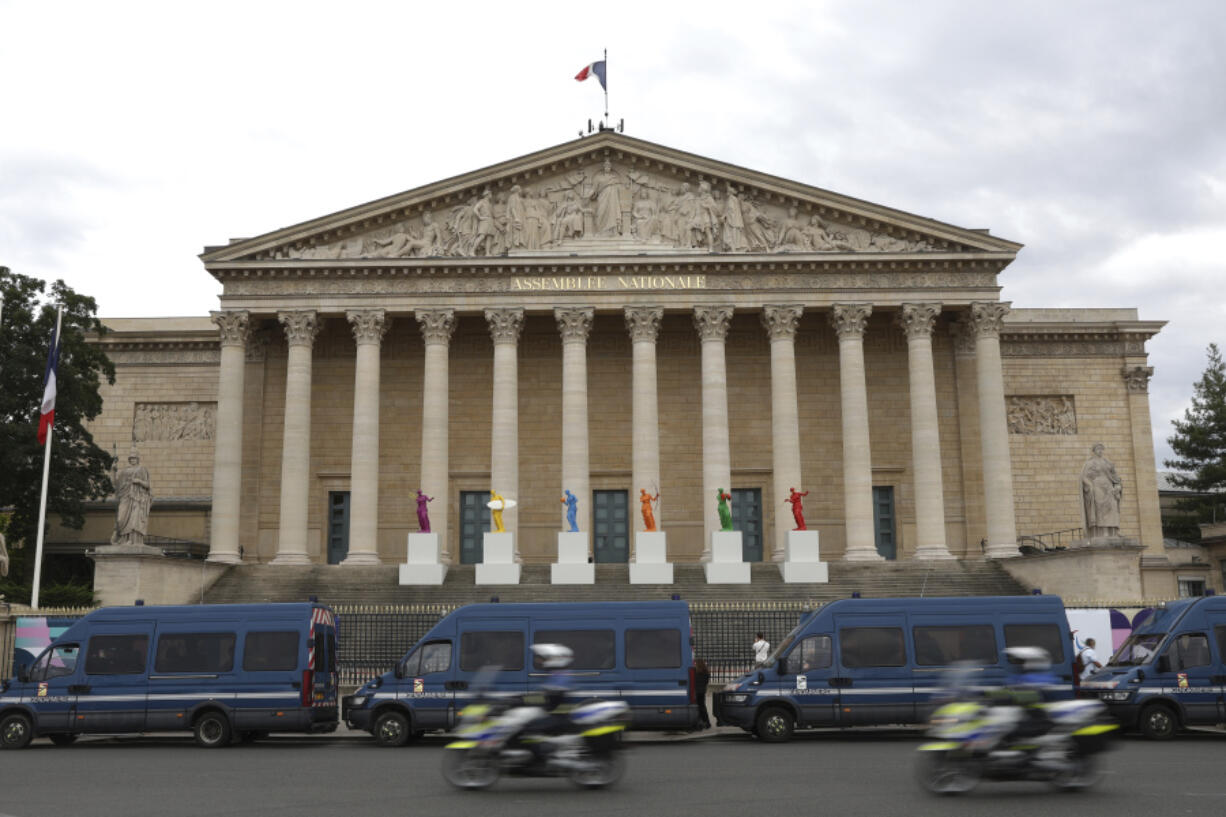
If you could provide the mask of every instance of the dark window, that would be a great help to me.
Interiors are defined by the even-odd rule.
[[[350,510],[350,491],[335,491],[328,494],[328,512],[327,533],[328,539],[327,554],[328,564],[338,564],[347,559],[349,548]]]
[[[1215,633],[1217,643],[1219,658],[1221,661],[1226,662],[1226,626],[1216,626]]]
[[[894,487],[890,486],[873,486],[872,495],[874,507],[874,525],[876,548],[878,553],[887,560],[897,559],[897,543],[895,529]]]
[[[496,666],[503,670],[521,671],[524,666],[524,634],[519,631],[481,631],[464,633],[461,637],[460,669],[468,672],[477,671],[485,667]]]
[[[807,637],[789,654],[786,672],[800,674],[816,669],[831,667],[832,659],[831,637],[827,635],[816,635]]]
[[[103,635],[93,636],[90,640],[86,657],[85,672],[90,675],[139,674],[145,670],[147,659],[148,636],[144,634],[130,634],[126,635]]]
[[[643,629],[631,630],[625,631],[626,655],[626,667],[631,668],[647,669],[654,668],[679,668],[681,664],[681,632],[676,629]]]
[[[75,671],[79,655],[79,647],[75,644],[65,644],[50,648],[42,654],[30,671],[29,676],[30,681],[46,681],[58,677],[73,675]]]
[[[296,632],[250,632],[245,637],[243,669],[249,671],[291,671],[298,668],[299,643],[300,634]]]
[[[234,651],[236,639],[234,633],[159,634],[155,657],[155,671],[162,673],[213,673],[230,672],[233,668]]]
[[[841,662],[844,667],[851,668],[884,667],[903,666],[906,662],[902,628],[884,627],[857,627],[840,629],[839,633]]]
[[[1061,637],[1059,627],[1055,624],[1005,624],[1004,628],[1005,646],[1009,648],[1023,646],[1030,646],[1039,647],[1047,651],[1053,663],[1058,665],[1064,661],[1064,641]]]
[[[571,667],[575,669],[609,669],[615,666],[615,639],[613,630],[570,630],[550,631],[540,630],[534,634],[534,644],[553,643],[569,647],[575,653]],[[533,665],[535,669],[543,669],[539,657],[534,656]]]
[[[417,650],[407,659],[401,674],[407,677],[419,676],[431,673],[449,670],[451,664],[452,648],[451,641],[427,643]]]
[[[1190,633],[1178,636],[1172,643],[1168,651],[1170,658],[1172,671],[1177,671],[1211,664],[1208,638],[1202,633]]]
[[[997,664],[999,659],[992,625],[967,625],[963,626],[921,626],[913,628],[916,663],[922,666],[940,666],[953,664],[957,662],[969,662],[982,665]]]

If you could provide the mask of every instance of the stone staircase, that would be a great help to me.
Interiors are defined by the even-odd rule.
[[[626,564],[597,564],[595,585],[550,585],[548,565],[523,565],[520,585],[475,585],[473,565],[452,566],[443,585],[432,587],[399,586],[397,565],[361,566],[310,565],[302,566],[243,565],[231,567],[205,594],[205,603],[277,602],[304,601],[312,596],[329,605],[372,605],[459,604],[488,601],[496,595],[501,602],[566,601],[611,601],[667,599],[674,594],[690,602],[825,602],[859,593],[864,597],[1018,595],[1030,592],[997,563],[990,561],[830,563],[828,584],[784,584],[775,563],[752,564],[752,585],[707,585],[701,564],[675,564],[673,585],[630,585]]]

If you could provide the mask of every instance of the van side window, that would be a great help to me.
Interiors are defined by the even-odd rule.
[[[841,662],[844,667],[851,668],[885,667],[904,666],[906,661],[902,628],[886,627],[856,627],[840,629],[839,633]]]
[[[1064,662],[1064,643],[1065,639],[1061,638],[1059,626],[1052,624],[1004,624],[1005,648],[1024,646],[1040,647],[1046,651],[1055,665]]]
[[[1215,626],[1215,634],[1217,643],[1219,659],[1226,664],[1226,626]]]
[[[505,671],[518,671],[524,669],[524,635],[522,631],[478,631],[462,633],[461,641],[460,669],[464,671],[477,671],[485,667],[496,666]]]
[[[299,632],[248,632],[245,638],[243,667],[244,671],[291,671],[298,668],[299,643],[300,636]]]
[[[232,671],[234,663],[235,633],[172,633],[159,635],[155,655],[155,671],[161,673],[219,673]]]
[[[913,628],[916,664],[922,666],[945,666],[960,662],[969,662],[982,665],[997,664],[999,657],[992,625],[965,625],[961,626],[918,626]]]
[[[50,649],[43,653],[31,669],[28,677],[32,681],[46,681],[54,678],[72,675],[75,671],[79,655],[79,647],[75,644],[63,644]]]
[[[414,670],[414,674],[426,674],[445,671],[449,669],[451,664],[452,650],[451,642],[434,642],[424,645],[420,651],[420,666]]]
[[[802,673],[815,669],[827,668],[831,666],[832,658],[831,637],[827,635],[813,635],[805,638],[788,656],[788,672]]]
[[[634,669],[669,668],[681,668],[681,632],[677,629],[629,629],[625,631],[626,667]]]
[[[1188,633],[1181,635],[1174,639],[1167,653],[1170,657],[1171,669],[1175,671],[1211,664],[1208,637],[1201,633]]]
[[[90,638],[85,663],[85,673],[92,675],[137,674],[144,672],[147,660],[148,635],[142,634],[125,634],[123,635],[97,635]]]
[[[534,636],[534,644],[551,643],[564,645],[573,651],[572,669],[612,669],[615,664],[615,638],[613,630],[558,630],[554,631],[538,630]],[[540,658],[534,655],[533,662],[534,669],[543,669]]]

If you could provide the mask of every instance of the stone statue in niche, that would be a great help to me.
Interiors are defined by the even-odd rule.
[[[140,458],[136,449],[132,449],[128,457],[128,466],[114,474],[113,478],[116,496],[118,503],[116,523],[111,539],[111,545],[143,545],[148,531],[148,521],[152,500],[150,478],[148,470],[140,464]]]
[[[1083,467],[1081,474],[1081,487],[1087,539],[1118,538],[1120,529],[1120,508],[1122,497],[1122,482],[1112,462],[1105,457],[1103,444],[1097,443],[1092,448],[1092,454]]]

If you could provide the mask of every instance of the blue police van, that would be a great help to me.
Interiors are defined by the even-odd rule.
[[[481,692],[509,697],[526,695],[539,688],[550,672],[538,664],[530,648],[535,643],[559,643],[571,647],[575,658],[568,672],[571,688],[567,700],[620,699],[629,704],[633,729],[687,729],[696,726],[698,716],[693,659],[693,641],[688,604],[682,601],[653,602],[513,603],[474,604],[458,608],[439,621],[398,663],[395,669],[365,684],[341,702],[344,721],[352,728],[370,731],[380,746],[399,746],[427,731],[451,729],[467,702]],[[492,688],[479,691],[474,688],[479,676]]]
[[[842,599],[808,612],[763,664],[713,696],[713,711],[717,724],[738,726],[769,742],[787,741],[798,728],[924,723],[951,672],[973,672],[973,686],[987,688],[1006,684],[1012,671],[1002,656],[1008,647],[1040,646],[1049,652],[1056,681],[1046,693],[1052,698],[1073,697],[1072,640],[1062,601],[1058,597],[1033,595],[1009,597]]]
[[[1100,698],[1125,728],[1132,728],[1153,739],[1170,739],[1184,726],[1226,724],[1226,596],[1209,596],[1179,600],[1159,605],[1148,619],[1138,625],[1105,666],[1082,682],[1083,695],[1094,695]]]
[[[107,607],[91,612],[69,627],[28,667],[23,667],[16,678],[5,681],[0,692],[0,748],[23,748],[35,737],[48,736],[56,745],[67,745],[83,734],[156,732],[190,730],[201,747],[220,747],[237,738],[250,741],[274,731],[331,732],[338,726],[338,693],[336,619],[330,608],[316,603]]]

